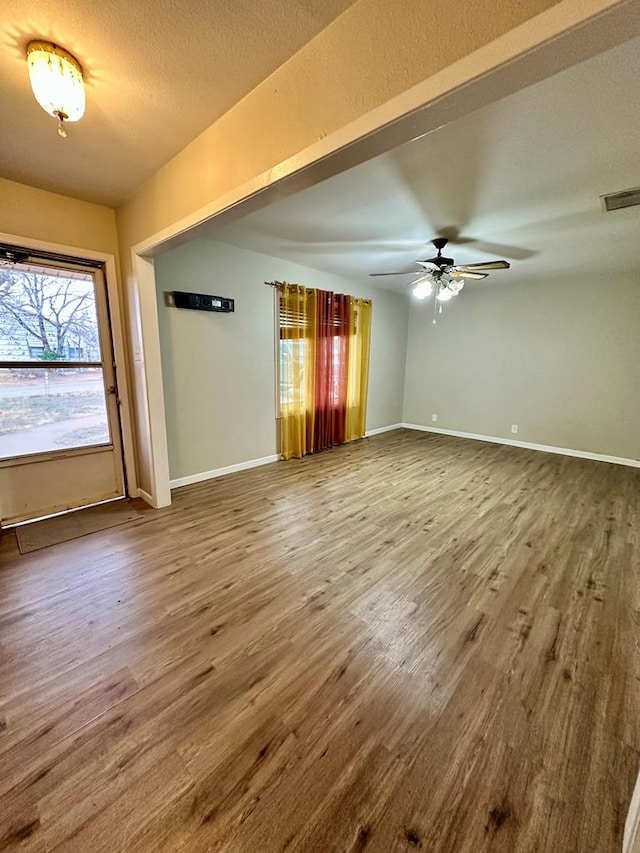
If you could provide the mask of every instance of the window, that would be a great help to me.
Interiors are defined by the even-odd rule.
[[[280,424],[281,451],[284,458],[298,457],[364,435],[369,349],[370,303],[350,296],[293,285],[283,284],[279,289],[278,312],[278,413]]]
[[[302,381],[301,395],[303,403],[307,403],[304,399],[304,388],[305,340],[294,341],[286,339],[280,339],[279,354],[279,407],[282,412],[294,403],[297,382],[293,379],[296,373],[294,360],[300,359],[299,376]]]

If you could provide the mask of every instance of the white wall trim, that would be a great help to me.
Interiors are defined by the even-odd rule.
[[[199,473],[171,480],[169,486],[173,489],[207,480],[217,478],[229,474],[253,468],[275,462],[280,460],[280,456],[276,454],[239,463],[212,470]]]
[[[137,495],[143,500],[153,508],[155,509],[159,508],[151,495],[147,492],[141,488],[138,488]]]
[[[409,429],[434,433],[482,441],[550,453],[633,467],[640,468],[640,460],[631,459],[553,446],[533,443],[499,437],[491,436],[408,423],[404,423],[399,426]]]
[[[114,354],[116,381],[118,392],[120,421],[123,450],[124,472],[128,495],[135,494],[138,487],[134,446],[130,388],[127,370],[127,354],[124,333],[116,259],[112,254],[105,258],[105,279],[108,297],[108,309],[110,317],[110,328]],[[88,257],[85,253],[80,257]]]
[[[640,776],[638,776],[627,816],[625,825],[623,841],[623,853],[637,853],[640,849]]]
[[[152,496],[153,506],[160,508],[171,504],[168,448],[161,360],[161,353],[154,264],[152,260],[139,256],[132,252],[132,266],[134,273],[132,291],[132,319],[134,326],[132,330],[133,370],[137,380],[137,397],[140,455],[147,452],[148,480],[145,484]]]
[[[386,426],[365,431],[365,437],[369,437],[373,436],[390,431],[403,428],[405,425],[401,423],[398,423]]]
[[[181,478],[172,479],[170,482],[171,489],[179,488],[188,485],[227,475],[233,473],[257,467],[281,460],[281,458],[278,454],[272,455],[243,462],[208,471],[186,476]],[[367,431],[364,437],[368,437],[390,431],[403,428],[404,424],[398,423]],[[139,495],[146,499],[144,494]]]

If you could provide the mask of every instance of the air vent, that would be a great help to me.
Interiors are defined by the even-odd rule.
[[[634,206],[640,205],[640,187],[606,195],[601,197],[605,210],[608,212]]]

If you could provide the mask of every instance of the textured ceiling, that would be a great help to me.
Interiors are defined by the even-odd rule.
[[[115,205],[134,192],[141,183],[344,11],[355,0],[280,0],[276,3],[257,0],[110,0],[104,4],[85,0],[5,0],[0,6],[0,115],[0,176],[95,202]],[[66,141],[57,136],[55,122],[36,104],[30,89],[24,52],[27,42],[37,37],[61,44],[76,56],[84,68],[87,87],[87,111],[80,123],[71,125]]]
[[[640,185],[640,39],[635,39],[383,155],[222,228],[211,225],[210,236],[246,248],[352,278],[364,279],[368,272],[402,269],[435,253],[428,241],[442,230],[459,235],[458,243],[446,248],[459,264],[504,257],[513,262],[510,271],[496,272],[479,286],[498,286],[519,279],[550,275],[640,272],[640,207],[605,214],[599,199],[600,195]],[[410,276],[367,280],[403,292]]]

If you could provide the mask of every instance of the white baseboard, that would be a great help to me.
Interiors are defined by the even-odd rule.
[[[391,425],[366,431],[365,437],[368,437],[394,430],[403,428],[405,425],[401,423],[397,423],[392,425]]]
[[[251,460],[216,469],[182,477],[170,481],[170,487],[173,489],[188,485],[223,476],[278,461],[281,458],[277,455],[273,455]]]
[[[171,480],[170,485],[171,489],[193,484],[218,477],[278,461],[282,458],[276,454],[208,471]],[[400,423],[374,429],[366,432],[366,437],[372,436],[392,430],[401,429],[404,425]],[[150,501],[150,498],[139,490],[140,496],[146,500]]]
[[[403,423],[399,426],[409,429],[452,436],[517,447],[550,453],[605,462],[632,467],[640,468],[640,460],[612,456],[577,450],[527,442],[505,438],[458,431],[407,423]]]

